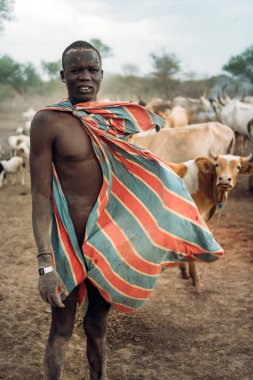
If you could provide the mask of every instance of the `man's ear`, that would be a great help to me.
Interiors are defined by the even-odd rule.
[[[195,160],[195,161],[200,171],[204,173],[211,173],[215,172],[216,165],[215,164],[214,160],[211,159],[207,157],[200,157]]]
[[[66,82],[65,77],[65,75],[64,70],[61,70],[60,73],[61,79],[64,84]]]
[[[101,71],[102,75],[102,79],[103,79],[103,75],[104,73],[102,69]]]

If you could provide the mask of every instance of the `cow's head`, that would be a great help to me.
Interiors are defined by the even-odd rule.
[[[21,142],[17,147],[16,155],[21,157],[23,158],[27,158],[29,161],[29,152],[30,154],[28,146],[23,142]]]
[[[203,157],[196,158],[196,162],[200,171],[204,173],[216,173],[216,187],[223,191],[230,191],[235,186],[237,179],[238,174],[240,173],[248,175],[253,175],[253,163],[248,162],[252,157],[251,153],[249,156],[245,157],[230,155],[224,155],[214,156],[210,151],[211,158]]]

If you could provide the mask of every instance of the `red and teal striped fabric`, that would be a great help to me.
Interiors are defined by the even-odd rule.
[[[129,312],[141,307],[147,301],[153,290],[161,272],[165,268],[183,261],[196,260],[211,262],[218,258],[223,252],[222,248],[217,244],[198,211],[182,180],[166,164],[151,153],[128,143],[126,140],[129,135],[147,130],[156,126],[163,127],[164,120],[139,105],[128,103],[89,102],[74,106],[66,99],[45,109],[72,113],[75,117],[79,118],[91,139],[94,150],[101,165],[103,176],[103,185],[96,203],[89,217],[83,247],[79,247],[64,195],[54,167],[53,170],[52,202],[54,208],[52,230],[52,246],[55,265],[69,292],[79,284],[80,303],[86,299],[86,290],[83,281],[86,277],[97,287],[104,298],[120,311]]]

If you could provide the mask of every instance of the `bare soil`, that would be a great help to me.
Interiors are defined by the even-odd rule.
[[[215,236],[225,250],[225,255],[218,261],[208,266],[203,279],[205,285],[201,294],[197,295],[189,281],[180,279],[178,268],[169,269],[163,273],[151,298],[141,311],[131,314],[122,314],[111,310],[107,343],[107,379],[113,380],[253,380],[253,336],[252,332],[253,312],[252,294],[253,290],[253,194],[249,192],[247,178],[241,175],[235,190],[231,193],[218,225],[215,219],[210,226],[212,230],[216,229]],[[0,257],[1,284],[0,295],[1,312],[0,317],[1,334],[0,347],[0,379],[11,380],[42,380],[42,359],[50,322],[50,309],[40,298],[37,289],[38,274],[31,224],[31,202],[28,172],[25,189],[18,184],[8,186],[0,190],[0,213],[1,227],[0,244],[1,248]],[[85,341],[81,326],[82,316],[80,310],[77,315],[75,329],[67,353],[64,380],[88,380],[88,368],[85,353]]]

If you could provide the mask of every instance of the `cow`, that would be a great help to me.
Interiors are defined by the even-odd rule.
[[[243,100],[242,101],[246,103],[253,104],[253,96],[247,96],[243,97]]]
[[[170,111],[166,111],[166,113],[164,113],[165,124],[164,127],[167,128],[186,127],[184,126],[188,125],[188,117],[187,110],[184,108],[180,106],[176,106]],[[161,113],[160,116],[162,116]]]
[[[233,153],[235,139],[234,132],[228,127],[216,122],[207,123],[192,125],[182,128],[162,129],[157,133],[154,129],[150,132],[142,134],[136,134],[129,138],[129,142],[150,151],[166,162],[171,162],[178,163],[193,159],[199,156],[209,156],[210,150],[218,154],[222,154]]]
[[[163,101],[162,99],[158,98],[153,98],[151,101],[145,104],[145,108],[146,108],[152,111],[158,115],[163,118],[165,113],[171,109],[171,102],[169,101]]]
[[[250,120],[249,121],[247,125],[247,128],[250,141],[252,141],[253,143],[253,118]]]
[[[245,174],[251,176],[253,175],[253,162],[249,162],[252,156],[251,153],[248,157],[244,157],[232,155],[219,155],[213,156],[211,152],[212,158],[208,157],[199,157],[180,164],[169,163],[169,165],[182,179],[196,204],[201,215],[205,221],[209,221],[215,214],[218,208],[222,206],[226,201],[229,193],[235,186],[237,179],[239,173]],[[192,262],[190,263],[184,263],[180,264],[181,276],[186,279],[190,277],[197,293],[200,293],[202,284],[196,268],[196,262]]]
[[[17,146],[17,153],[18,153],[22,156],[28,160],[29,160],[30,154],[30,144],[29,146],[26,142],[22,141],[24,142],[20,142]]]
[[[28,151],[30,150],[30,137],[26,135],[22,134],[18,134],[20,135],[12,135],[8,137],[8,142],[10,153],[10,158],[14,156],[16,154],[18,147],[20,143],[24,143],[27,147]]]
[[[23,157],[19,156],[15,156],[8,160],[1,160],[0,163],[0,188],[3,187],[6,176],[10,174],[14,175],[12,182],[14,184],[16,180],[17,173],[20,173],[21,183],[22,186],[26,185],[25,184],[24,169],[25,165]]]
[[[248,139],[252,144],[253,140],[252,133],[249,133],[249,123],[252,118],[253,120],[253,104],[250,104],[242,102],[237,99],[230,99],[225,103],[220,100],[218,105],[217,101],[212,103],[215,111],[217,115],[217,119],[222,123],[228,126],[235,132],[238,149],[238,154],[243,154],[244,147]]]
[[[36,111],[31,107],[27,109],[28,110],[24,112],[23,111],[22,116],[25,118],[29,121],[31,122],[36,113]]]
[[[179,96],[173,99],[172,105],[173,107],[178,106],[184,107],[187,111],[188,118],[189,120],[189,124],[193,124],[201,122],[208,121],[212,121],[215,120],[213,111],[211,102],[205,96],[201,96],[197,99],[193,98],[187,98]],[[200,119],[200,113],[201,115],[202,121]],[[208,118],[207,120],[207,117],[211,117],[211,120]],[[204,115],[205,115],[205,119],[203,120]]]

